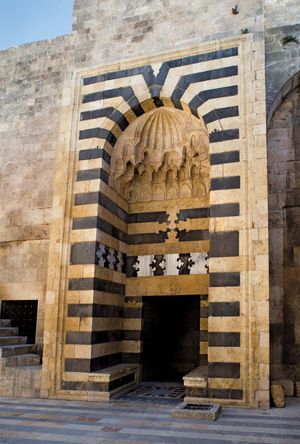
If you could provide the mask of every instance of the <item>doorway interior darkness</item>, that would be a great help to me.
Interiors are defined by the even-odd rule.
[[[142,377],[143,381],[182,381],[182,377],[199,365],[199,334],[200,312],[200,301],[199,296],[165,297],[160,296],[156,297],[143,297],[143,323],[142,338],[143,342],[142,365]]]

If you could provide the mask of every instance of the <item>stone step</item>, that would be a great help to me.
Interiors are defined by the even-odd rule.
[[[27,353],[29,354],[23,354],[14,356],[10,356],[2,358],[0,358],[0,361],[2,361],[6,368],[7,367],[14,367],[25,366],[40,365],[40,356],[36,354],[31,354]]]
[[[10,327],[11,325],[11,320],[9,319],[0,319],[0,327]]]
[[[9,345],[0,347],[0,357],[5,357],[18,355],[22,355],[30,353],[32,353],[33,349],[33,346],[29,344],[19,344],[15,345]]]
[[[18,328],[16,327],[0,327],[0,337],[7,336],[17,336],[18,334]]]
[[[26,344],[27,341],[27,337],[25,336],[0,336],[0,347],[3,346],[13,345],[22,344]]]
[[[14,370],[15,374],[22,373],[24,374],[24,372],[31,372],[28,374],[32,374],[41,372],[42,368],[42,365],[40,364],[36,364],[34,365],[20,366],[14,368]]]

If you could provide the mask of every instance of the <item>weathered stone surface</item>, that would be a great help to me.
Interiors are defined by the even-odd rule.
[[[286,397],[290,397],[294,396],[294,384],[293,380],[289,379],[281,379],[279,380],[273,381],[272,384],[277,384],[281,385],[284,389],[284,396]]]
[[[69,53],[69,37],[60,37],[53,40],[32,43],[0,52],[0,87],[1,91],[0,106],[1,111],[0,124],[0,180],[1,184],[0,203],[0,296],[2,300],[15,299],[39,300],[36,342],[43,344],[45,289],[48,264],[49,232],[52,215],[53,184],[55,171],[55,160],[62,94],[62,86]]]
[[[283,102],[276,112],[270,125],[268,135],[269,228],[270,238],[270,314],[271,370],[272,380],[287,379],[295,380],[296,368],[300,361],[299,348],[300,306],[298,294],[299,282],[298,248],[299,242],[299,203],[296,198],[299,194],[298,183],[299,136],[298,125],[300,111],[299,102],[299,89],[295,88]]]
[[[167,2],[160,0],[145,2],[137,0],[132,1],[126,0],[121,2],[114,0],[107,2],[96,0],[88,5],[83,1],[75,1],[73,20],[73,27],[75,43],[74,59],[77,66],[87,67],[99,64],[100,59],[110,63],[131,58],[167,52],[174,49],[182,49],[215,39],[221,39],[241,35],[241,29],[248,28],[250,32],[258,33],[263,31],[263,9],[261,0],[247,1],[239,9],[239,15],[232,14],[232,0],[222,0],[221,6],[219,0],[201,0],[200,4],[191,0],[183,3],[179,0],[172,0]],[[199,17],[201,17],[201,32],[199,26]],[[126,48],[124,51],[124,42],[126,42]]]
[[[277,407],[282,408],[285,406],[284,395],[284,389],[282,385],[273,383],[271,385],[271,394],[272,400],[276,408]]]
[[[171,412],[171,416],[179,418],[191,419],[195,418],[205,420],[213,420],[213,421],[217,420],[221,413],[221,404],[206,404],[202,403],[194,404],[184,402],[176,406]]]

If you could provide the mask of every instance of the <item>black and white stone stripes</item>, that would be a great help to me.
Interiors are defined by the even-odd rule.
[[[240,202],[235,199],[224,202],[213,200],[213,204],[204,208],[184,208],[178,212],[176,222],[176,238],[181,245],[187,242],[210,242],[210,250],[189,253],[181,247],[180,253],[160,254],[127,254],[127,247],[165,244],[168,237],[168,211],[131,212],[108,190],[111,156],[118,138],[133,120],[155,107],[170,106],[187,111],[203,120],[209,132],[210,152],[210,162],[213,167],[236,165],[235,171],[211,177],[211,192],[218,193],[241,189],[239,140],[241,136],[239,98],[239,51],[237,46],[162,62],[155,76],[151,64],[87,77],[83,79],[78,141],[79,145],[74,206],[75,210],[72,222],[72,233],[76,240],[72,242],[70,260],[71,265],[74,269],[91,265],[105,271],[102,277],[96,271],[93,277],[73,274],[69,281],[69,290],[72,294],[90,292],[94,295],[89,303],[70,302],[67,309],[68,317],[73,319],[92,319],[90,331],[78,331],[70,328],[66,333],[66,346],[91,346],[90,357],[69,357],[65,359],[65,372],[92,372],[122,363],[140,363],[139,345],[141,341],[142,302],[126,297],[125,277],[166,277],[208,273],[208,252],[212,260],[234,258],[239,256],[240,238],[238,229],[210,232],[208,228],[188,229],[179,225],[189,220],[213,218],[217,220],[239,217],[241,210]],[[208,376],[212,382],[214,378],[239,380],[241,373],[240,364],[236,362],[210,362],[209,349],[233,349],[241,346],[241,332],[210,331],[210,319],[234,317],[238,320],[240,313],[239,301],[211,301],[201,295],[200,314],[203,327],[200,334],[200,364],[208,364]],[[236,271],[212,271],[209,275],[210,289],[238,288],[240,284],[240,273]],[[230,389],[209,387],[201,395],[223,399],[243,399],[242,389]],[[134,234],[128,234],[126,226],[147,224],[148,232],[140,229]],[[100,297],[112,295],[121,299],[116,303],[103,303]],[[99,208],[93,213],[84,214],[84,209],[94,205]],[[97,235],[97,240],[88,237],[88,232],[104,234],[104,240]],[[96,387],[80,384],[80,390],[96,390]],[[109,328],[96,327],[99,322],[110,322]],[[161,224],[161,231],[149,228],[156,223]],[[72,390],[72,383],[65,381],[63,388]],[[141,94],[141,85],[144,81],[144,94]],[[125,349],[118,345],[125,343]],[[119,99],[120,106],[115,105]]]

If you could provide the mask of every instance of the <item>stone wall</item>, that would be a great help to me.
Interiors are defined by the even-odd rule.
[[[283,45],[282,39],[287,36],[294,36],[300,41],[300,6],[299,1],[285,0],[278,2],[271,0],[264,0],[265,11],[266,73],[266,99],[269,125],[268,138],[269,216],[270,250],[270,313],[271,353],[271,379],[288,378],[295,380],[299,376],[299,369],[297,374],[297,361],[299,367],[299,352],[297,348],[299,343],[298,330],[299,319],[296,293],[299,286],[297,276],[297,249],[299,244],[297,234],[295,230],[297,219],[297,203],[295,199],[299,182],[297,146],[299,138],[297,132],[299,103],[300,44],[293,42]]]
[[[1,210],[0,221],[0,296],[2,300],[11,299],[38,299],[40,305],[37,334],[37,342],[42,343],[43,325],[43,309],[47,270],[49,229],[51,218],[55,152],[57,141],[63,76],[67,62],[69,37],[63,37],[48,41],[43,41],[0,52],[0,81],[1,95],[0,102],[1,112],[0,135],[1,181],[0,206]]]
[[[268,162],[269,184],[269,221],[270,243],[270,293],[271,365],[271,379],[288,378],[295,380],[300,377],[299,368],[300,359],[299,352],[300,348],[299,325],[299,283],[299,249],[300,245],[299,232],[299,189],[300,185],[299,156],[299,127],[300,97],[298,88],[285,99],[275,114],[268,133]]]
[[[297,37],[300,43],[300,5],[299,0],[283,0],[279,1],[273,0],[264,0],[265,28],[266,56],[266,99],[268,112],[273,113],[272,105],[277,95],[281,89],[300,69],[300,44],[293,42],[283,45],[281,39],[289,35]]]
[[[121,2],[117,0],[104,1],[100,0],[74,0],[73,29],[76,44],[74,52],[76,66],[90,67],[138,57],[145,57],[159,53],[192,47],[200,43],[229,38],[240,35],[243,28],[256,33],[263,30],[263,15],[262,0],[251,1],[247,0],[239,1],[239,13],[235,15],[231,12],[236,3],[231,0],[203,0],[199,1],[187,0],[183,2],[179,0],[125,0]]]

